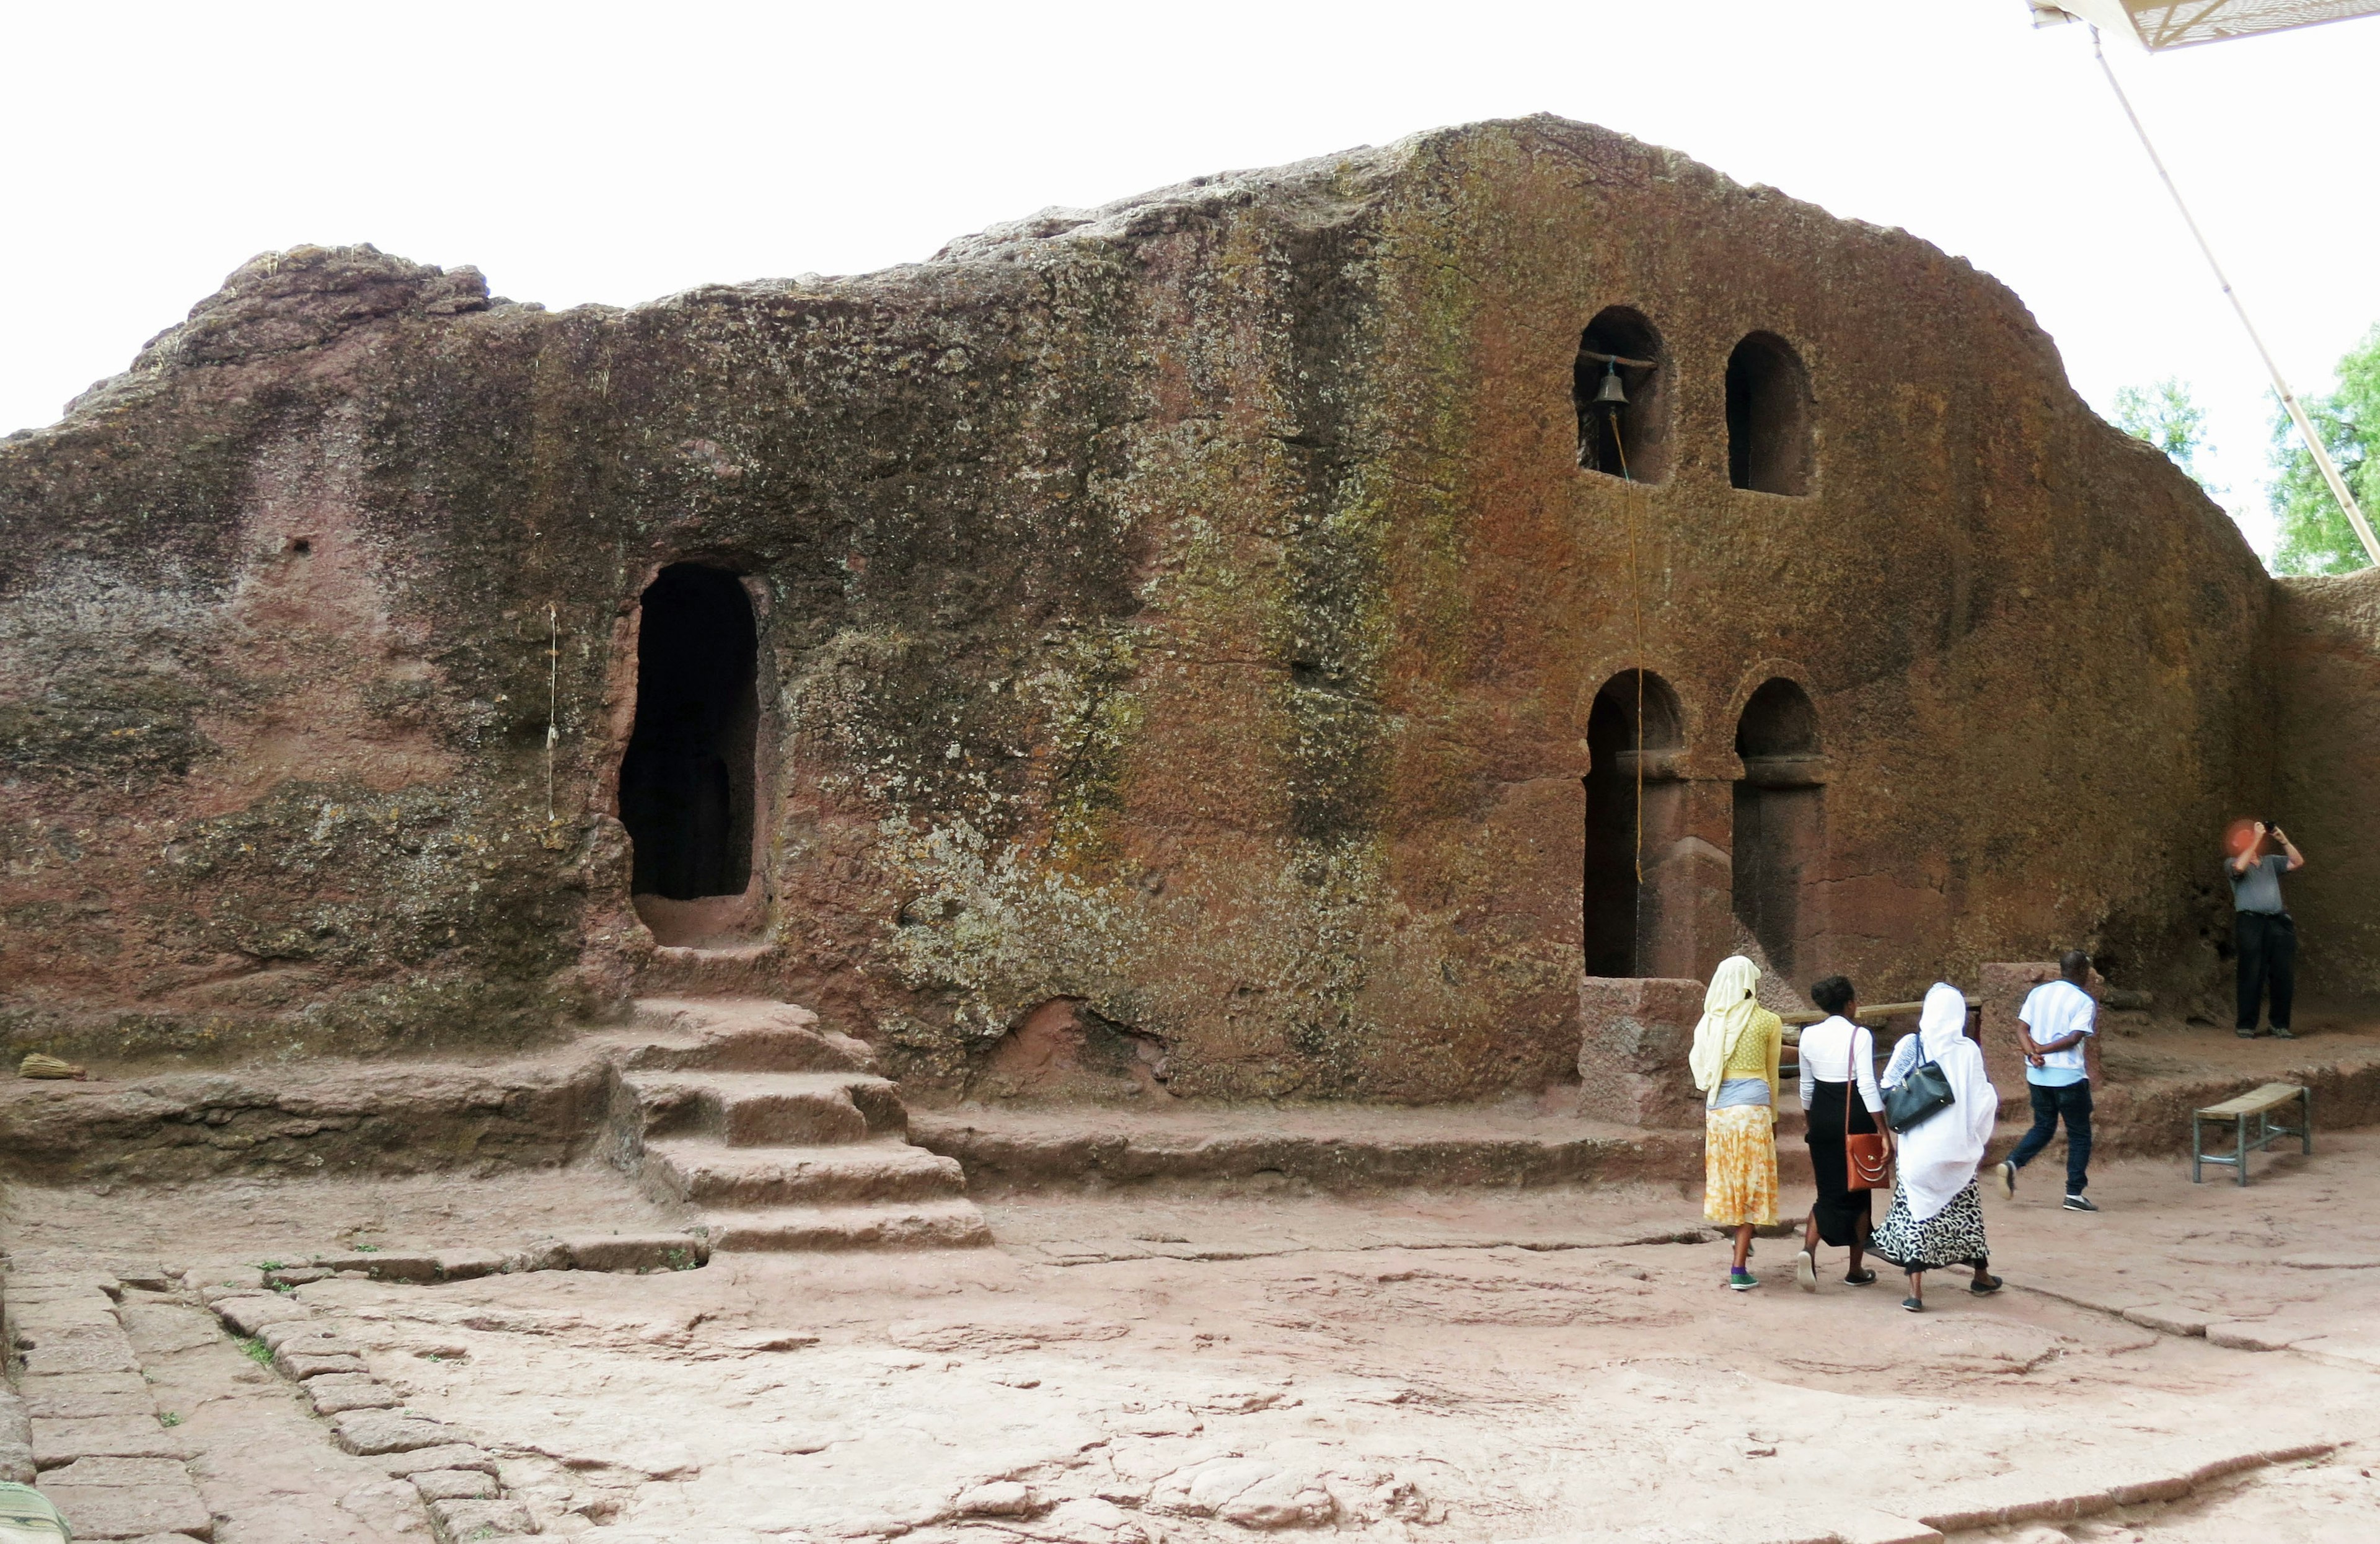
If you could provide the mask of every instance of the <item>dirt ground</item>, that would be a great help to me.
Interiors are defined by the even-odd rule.
[[[547,1270],[431,1286],[328,1279],[297,1290],[416,1409],[469,1431],[547,1535],[650,1544],[906,1537],[923,1544],[1227,1539],[1262,1529],[1335,1531],[1387,1539],[1885,1540],[1935,1537],[1913,1519],[1937,1518],[1964,1540],[2366,1539],[2380,1532],[2380,1225],[2358,1201],[2380,1180],[2380,1134],[2348,1133],[2258,1165],[2253,1185],[2193,1185],[2171,1160],[2106,1165],[2094,1180],[2101,1214],[2062,1212],[2053,1175],[1985,1207],[2005,1294],[1973,1299],[1961,1272],[1933,1278],[1925,1315],[1901,1313],[1896,1278],[1852,1289],[1830,1250],[1815,1296],[1794,1289],[1788,1240],[1760,1242],[1758,1292],[1722,1291],[1723,1247],[1702,1238],[1694,1196],[1670,1185],[1322,1198],[1292,1190],[1041,1196],[989,1205],[998,1247],[961,1252],[715,1258],[705,1269],[642,1276]],[[511,1245],[541,1234],[648,1230],[668,1221],[605,1170],[492,1178],[15,1190],[6,1236],[17,1270],[157,1263],[204,1282],[335,1248]],[[429,1538],[419,1501],[371,1461],[342,1454],[288,1381],[249,1357],[189,1294],[127,1292],[123,1314],[160,1406],[188,1442],[220,1544],[332,1544]],[[2107,1509],[2111,1490],[2194,1478],[2185,1499]],[[2012,1515],[2027,1520],[1981,1531],[1954,1525]]]

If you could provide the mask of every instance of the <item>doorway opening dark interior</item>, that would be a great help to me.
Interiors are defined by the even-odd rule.
[[[1671,842],[1678,787],[1665,754],[1682,745],[1682,721],[1675,693],[1659,676],[1647,674],[1642,681],[1644,768],[1639,767],[1638,704],[1641,691],[1636,671],[1615,675],[1600,688],[1591,707],[1588,723],[1589,772],[1585,779],[1586,822],[1583,907],[1585,972],[1590,976],[1628,977],[1639,974],[1645,953],[1643,942],[1655,922],[1639,881],[1640,830],[1645,865],[1649,867]],[[1639,784],[1644,796],[1640,821]]]
[[[691,563],[663,568],[641,596],[636,710],[631,738],[621,767],[618,813],[632,840],[634,892],[679,901],[743,894],[750,883],[755,823],[757,630],[751,602],[735,574]]]

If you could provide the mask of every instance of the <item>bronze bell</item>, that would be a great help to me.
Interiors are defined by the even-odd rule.
[[[1627,398],[1615,363],[1607,360],[1607,372],[1599,384],[1594,399],[1595,404],[1620,407],[1627,405]]]

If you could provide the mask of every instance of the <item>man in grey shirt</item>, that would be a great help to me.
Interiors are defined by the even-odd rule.
[[[2295,930],[2281,895],[2280,875],[2303,867],[2303,857],[2277,825],[2237,821],[2230,833],[2226,868],[2234,897],[2237,979],[2237,1034],[2242,1039],[2255,1039],[2262,999],[2269,983],[2271,1028],[2276,1039],[2293,1039],[2290,1024],[2294,982]]]

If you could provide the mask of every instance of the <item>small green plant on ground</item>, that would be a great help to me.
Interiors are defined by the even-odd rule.
[[[167,1411],[160,1414],[159,1418],[161,1426],[167,1429],[177,1427],[183,1422],[183,1416],[177,1412]]]
[[[665,1251],[665,1258],[670,1269],[674,1270],[685,1270],[696,1268],[697,1262],[690,1249],[674,1248]]]
[[[259,1337],[236,1337],[236,1341],[242,1353],[252,1360],[263,1365],[271,1365],[273,1356],[273,1350]]]

